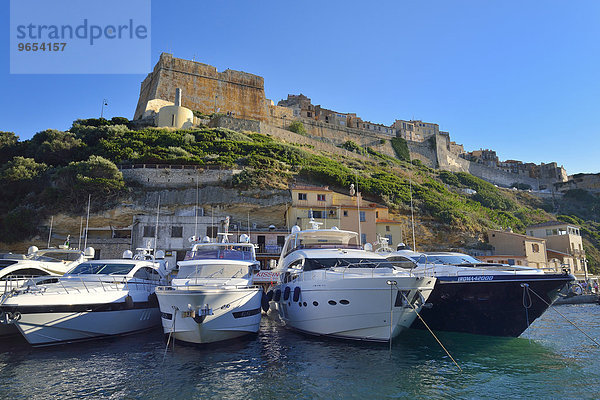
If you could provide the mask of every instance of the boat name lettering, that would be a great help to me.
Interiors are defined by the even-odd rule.
[[[494,279],[494,277],[492,276],[463,276],[457,278],[457,281],[490,281]]]

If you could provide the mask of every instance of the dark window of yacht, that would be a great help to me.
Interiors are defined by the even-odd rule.
[[[33,268],[23,268],[25,269],[20,269],[13,271],[9,273],[4,277],[3,276],[2,280],[7,280],[8,277],[22,277],[41,276],[45,276],[50,274],[42,270]]]
[[[367,268],[386,267],[393,268],[393,264],[386,260],[376,259],[362,259],[340,258],[307,259],[304,261],[304,271],[316,270],[320,269],[337,267],[360,268]]]
[[[175,238],[179,238],[183,237],[183,227],[181,226],[172,226],[171,229],[171,237]]]
[[[305,193],[298,193],[298,200],[307,200],[307,194]]]
[[[154,237],[155,235],[155,226],[144,226],[143,229],[143,237]]]

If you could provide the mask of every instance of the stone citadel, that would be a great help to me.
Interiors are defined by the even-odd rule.
[[[301,94],[291,95],[276,104],[265,97],[264,80],[261,76],[228,69],[221,73],[213,66],[193,61],[175,58],[171,54],[163,53],[154,69],[142,82],[134,119],[142,123],[155,124],[163,107],[176,105],[191,110],[201,117],[220,115],[210,120],[211,126],[221,126],[239,130],[248,130],[276,135],[290,141],[303,140],[287,130],[292,121],[302,122],[310,139],[336,146],[350,140],[362,146],[371,146],[376,150],[392,156],[395,154],[388,139],[398,136],[406,140],[412,160],[419,160],[429,167],[458,172],[467,172],[497,185],[507,187],[518,183],[535,190],[554,189],[554,184],[567,182],[568,178],[565,169],[554,162],[546,164],[525,163],[517,160],[500,161],[493,150],[465,151],[463,145],[452,142],[448,132],[440,131],[438,124],[415,120],[397,120],[390,126],[363,120],[354,113],[342,113],[312,104],[311,99]],[[188,117],[187,124],[177,123],[177,114],[169,118],[159,118],[168,126],[187,127],[207,121],[196,117]]]

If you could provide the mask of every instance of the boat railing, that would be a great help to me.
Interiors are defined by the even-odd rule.
[[[71,276],[48,276],[32,278],[26,281],[18,287],[14,287],[15,290],[23,289],[29,292],[38,292],[43,295],[48,289],[47,283],[56,283],[67,293],[89,293],[98,291],[98,288],[103,291],[142,290],[151,293],[160,282],[156,281],[143,281],[126,277],[122,277],[106,275],[93,277],[87,276],[86,277],[73,275]]]
[[[156,287],[156,292],[163,292],[186,291],[196,291],[200,289],[206,290],[207,289],[237,289],[235,290],[244,289],[256,289],[261,287],[257,285],[206,285],[200,284],[198,285],[181,285],[159,286]]]
[[[58,281],[59,276],[45,275],[46,276],[23,275],[14,275],[12,276],[8,276],[2,279],[4,282],[1,286],[5,293],[14,290],[16,290],[24,286],[34,286],[38,284],[49,283],[54,283]]]

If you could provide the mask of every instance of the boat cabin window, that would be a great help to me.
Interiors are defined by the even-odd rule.
[[[198,245],[193,250],[187,252],[184,260],[217,259],[248,261],[254,261],[254,256],[253,247],[250,245]]]
[[[134,277],[137,278],[148,280],[160,280],[160,276],[156,270],[152,268],[148,267],[143,267],[141,268],[135,272]]]
[[[11,272],[6,275],[0,279],[3,280],[13,279],[16,277],[28,277],[43,276],[50,275],[49,273],[43,270],[34,268],[23,268]]]
[[[395,267],[406,269],[410,269],[414,268],[416,264],[415,261],[410,258],[402,256],[392,256],[387,258],[387,260],[394,264]]]
[[[306,258],[304,262],[304,271],[316,270],[321,269],[338,267],[359,268],[394,268],[394,265],[386,260],[376,259],[348,258],[319,258],[321,259],[314,258],[310,259]]]
[[[358,239],[358,235],[352,232],[336,231],[317,231],[315,232],[301,232],[290,237],[283,252],[286,255],[297,249],[361,249]]]
[[[250,267],[246,265],[229,265],[219,264],[217,265],[202,265],[180,266],[177,278],[199,278],[208,279],[212,278],[216,279],[223,278],[241,278],[247,276],[250,272]]]
[[[91,274],[106,275],[127,275],[131,271],[135,264],[106,263],[91,263],[87,262],[80,264],[71,271],[70,270],[69,275]]]
[[[469,255],[463,254],[426,254],[426,256],[419,256],[417,263],[440,264],[452,265],[473,264],[481,264],[482,262],[473,257]]]

